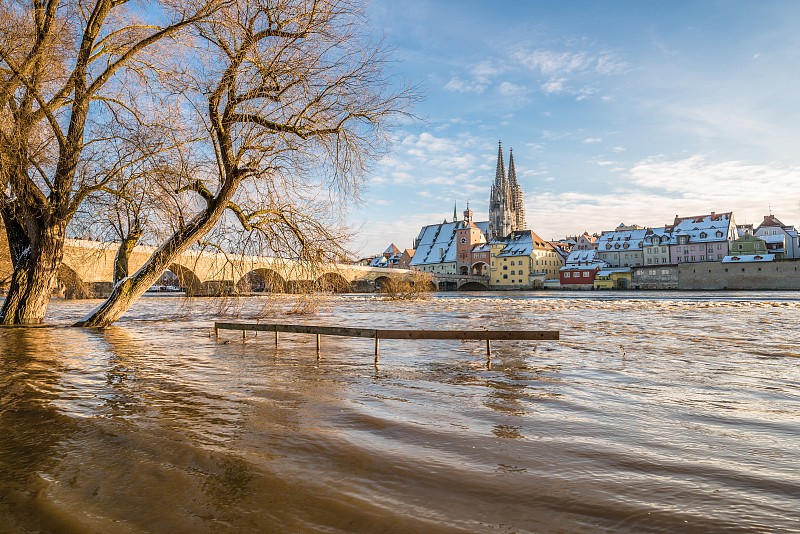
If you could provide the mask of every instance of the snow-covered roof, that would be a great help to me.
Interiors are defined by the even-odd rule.
[[[559,271],[587,271],[600,269],[606,266],[606,262],[599,262],[601,263],[587,264],[580,264],[582,265],[575,264],[567,265],[559,269]]]
[[[654,228],[647,231],[643,241],[644,241],[643,246],[649,246],[654,245],[659,246],[668,245],[673,242],[672,235],[666,227],[660,227],[658,228]]]
[[[646,229],[635,229],[633,230],[616,230],[603,232],[597,242],[599,245],[599,251],[634,250],[641,250],[644,238],[648,230]]]
[[[758,236],[759,238],[767,243],[776,243],[785,244],[785,234],[776,234],[774,235],[768,235]]]
[[[514,231],[506,242],[506,246],[496,255],[499,257],[507,257],[530,256],[534,249],[543,250],[543,249],[554,250],[550,244],[542,239],[534,232],[530,230],[523,230],[519,231]]]
[[[456,262],[457,248],[455,231],[463,226],[463,221],[456,222],[444,222],[439,224],[429,225],[422,228],[415,242],[416,248],[410,266],[429,264],[449,263]],[[489,221],[474,223],[484,234],[488,233]]]
[[[774,261],[775,255],[773,254],[763,254],[759,255],[746,255],[730,256],[726,256],[722,259],[722,263],[742,263],[765,262],[770,262]]]
[[[607,268],[597,271],[596,276],[609,276],[615,273],[626,273],[631,272],[631,268],[627,267],[621,268]]]
[[[566,260],[566,264],[591,263],[605,263],[597,257],[597,250],[591,249],[593,250],[573,250],[569,255]]]
[[[672,227],[673,242],[679,244],[678,236],[689,236],[688,243],[701,243],[725,241],[736,237],[735,225],[732,212],[722,213],[718,214],[713,212],[707,215],[680,218],[676,217],[674,225]]]
[[[388,259],[384,256],[380,256],[373,258],[369,265],[371,267],[386,267],[388,263]]]

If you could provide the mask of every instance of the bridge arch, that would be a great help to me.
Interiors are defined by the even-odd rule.
[[[315,289],[319,291],[338,293],[351,292],[351,285],[341,274],[334,272],[326,272],[317,279],[315,283]]]
[[[203,284],[194,272],[190,269],[182,265],[173,262],[168,268],[168,270],[175,274],[181,287],[185,289],[187,296],[197,295],[203,290]]]
[[[83,281],[73,268],[62,262],[58,269],[57,274],[56,291],[66,299],[81,299],[90,298],[94,296],[89,285]]]
[[[266,268],[257,268],[245,274],[236,284],[236,291],[247,293],[251,292],[258,293],[266,292],[275,293],[282,293],[287,291],[287,282],[282,276],[272,269]]]
[[[483,261],[477,261],[472,265],[470,274],[480,276],[489,276],[489,264]]]
[[[391,279],[387,276],[377,276],[374,281],[376,290],[379,290],[386,285],[391,283]]]
[[[488,286],[485,285],[479,282],[471,281],[458,287],[458,291],[483,291],[488,290]]]

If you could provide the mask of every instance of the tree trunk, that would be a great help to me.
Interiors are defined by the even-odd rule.
[[[133,275],[123,279],[116,284],[111,294],[101,306],[93,311],[90,316],[74,325],[85,327],[107,327],[118,319],[156,282],[177,256],[184,252],[189,247],[187,242],[185,246],[168,251],[163,248],[155,252],[142,268]]]
[[[13,206],[3,205],[0,208],[0,214],[4,225],[10,252],[12,266],[16,267],[20,260],[25,250],[29,249],[31,244],[24,225]]]
[[[39,232],[30,247],[20,253],[6,298],[0,313],[0,324],[39,324],[43,322],[46,311],[63,257],[64,247],[64,226],[48,227]]]
[[[115,284],[129,276],[129,262],[130,256],[138,241],[142,235],[142,231],[133,231],[127,236],[121,242],[115,257],[114,272],[114,277],[113,281]]]

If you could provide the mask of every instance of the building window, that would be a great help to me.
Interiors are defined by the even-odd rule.
[[[507,279],[508,277],[507,273],[506,275],[505,273],[503,276],[504,279]]]
[[[513,269],[510,274],[513,275],[517,274],[516,273]]]
[[[570,278],[570,272],[565,272],[564,275],[565,278]]]
[[[585,277],[590,277],[590,273],[588,272],[584,272],[583,275]]]
[[[503,265],[502,270],[508,270],[508,266],[507,265]]]

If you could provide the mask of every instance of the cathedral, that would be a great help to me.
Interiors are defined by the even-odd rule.
[[[489,269],[490,247],[500,247],[494,252],[499,254],[506,243],[519,241],[521,234],[531,234],[527,227],[522,189],[517,181],[513,153],[509,152],[508,169],[507,173],[501,144],[499,143],[495,178],[491,190],[489,202],[489,221],[473,222],[473,213],[468,204],[464,214],[463,220],[459,220],[454,206],[453,220],[423,227],[414,242],[415,253],[409,265],[413,268],[445,274],[469,274],[488,275]],[[541,241],[537,236],[536,244]],[[512,278],[516,283],[519,278]]]
[[[489,204],[489,240],[496,240],[503,239],[514,231],[527,229],[522,187],[517,182],[512,149],[509,153],[508,172],[506,173],[501,142],[498,149],[496,172],[495,179],[491,189]]]

